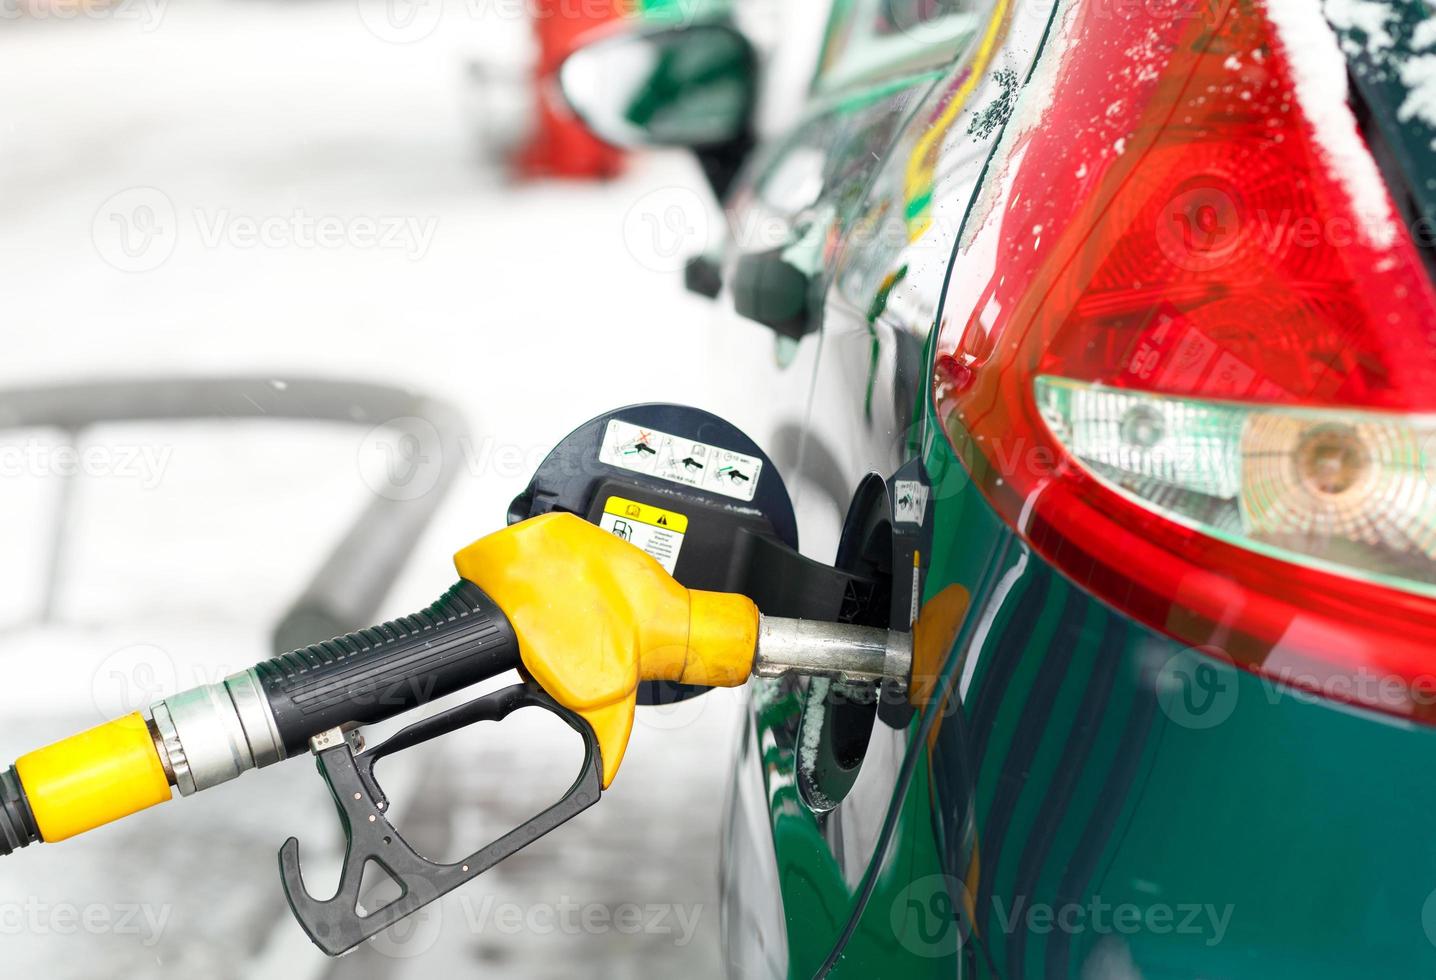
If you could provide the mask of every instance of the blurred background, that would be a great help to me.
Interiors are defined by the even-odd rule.
[[[772,362],[770,332],[717,321],[712,302],[683,291],[683,259],[721,242],[723,217],[695,164],[680,152],[621,156],[563,124],[544,78],[567,34],[535,32],[535,16],[563,5],[525,0],[6,0],[0,15],[0,187],[0,286],[7,326],[0,367],[0,613],[0,758],[22,752],[266,658],[326,573],[357,574],[371,591],[374,621],[424,606],[453,581],[452,552],[503,524],[506,507],[550,447],[582,421],[621,404],[662,399],[694,404],[726,416],[763,443],[763,378],[723,368]],[[323,958],[288,915],[274,857],[285,837],[298,836],[312,892],[333,888],[342,838],[332,803],[308,759],[290,762],[56,847],[33,847],[0,864],[0,955],[12,976],[400,977],[492,973],[524,977],[718,976],[717,832],[740,695],[721,691],[666,709],[642,709],[621,776],[597,808],[342,961]],[[466,855],[555,800],[577,771],[578,747],[557,725],[522,715],[499,731],[468,731],[394,760],[381,774],[403,831],[439,859]],[[731,14],[766,55],[761,127],[780,125],[799,103],[820,41],[826,4],[736,0]],[[362,528],[380,527],[386,548],[357,558],[341,546]],[[709,17],[716,5],[676,0],[642,16]],[[641,15],[563,0],[582,20]]]

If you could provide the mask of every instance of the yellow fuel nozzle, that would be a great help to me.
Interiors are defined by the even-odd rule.
[[[653,558],[610,533],[573,515],[555,513],[526,520],[475,542],[454,556],[459,573],[496,600],[514,626],[524,667],[553,699],[581,715],[593,728],[601,750],[604,787],[608,786],[618,771],[633,724],[639,682],[661,680],[714,687],[743,685],[751,675],[758,635],[759,613],[753,602],[745,596],[688,590],[677,582]]]
[[[320,731],[349,723],[379,720],[423,701],[417,692],[445,693],[521,665],[547,696],[588,724],[598,748],[602,787],[610,786],[620,767],[633,726],[639,683],[656,680],[708,687],[739,687],[753,675],[811,674],[865,681],[908,680],[911,637],[880,629],[764,618],[746,595],[687,590],[647,553],[572,514],[552,513],[516,524],[469,545],[454,556],[458,572],[467,580],[423,613],[288,654],[209,685],[155,702],[152,723],[136,712],[28,754],[0,776],[0,855],[37,840],[59,841],[171,798],[171,783],[185,796],[286,758]]]
[[[12,769],[0,776],[0,854],[36,841],[57,842],[170,799],[171,788],[148,722],[138,713],[132,713],[21,756]]]

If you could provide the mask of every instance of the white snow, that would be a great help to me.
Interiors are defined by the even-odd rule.
[[[1063,5],[1055,12],[1041,52],[1031,73],[1031,79],[1023,89],[992,155],[993,161],[1006,161],[1002,173],[988,175],[973,202],[962,233],[961,250],[968,251],[997,206],[1005,201],[1009,207],[1016,203],[1010,188],[1016,173],[1015,159],[1028,134],[1042,124],[1053,101],[1056,80],[1067,52],[1075,42],[1075,25],[1080,4],[1063,0]]]
[[[1365,235],[1374,247],[1388,248],[1396,241],[1397,224],[1391,210],[1385,182],[1359,134],[1357,123],[1348,105],[1347,65],[1334,33],[1312,0],[1268,0],[1268,13],[1292,69],[1297,98],[1321,148],[1331,175],[1347,189]],[[1358,16],[1356,0],[1350,0],[1352,7],[1342,12]]]
[[[1394,41],[1386,26],[1395,15],[1385,0],[1325,0],[1324,11],[1329,23],[1343,31],[1355,29],[1366,34],[1368,51],[1378,53],[1391,47]]]
[[[530,461],[579,422],[615,405],[652,399],[701,403],[764,439],[774,382],[771,333],[716,317],[713,304],[683,293],[679,274],[645,265],[624,230],[651,190],[707,201],[697,170],[681,155],[648,158],[617,184],[508,186],[472,159],[475,118],[464,114],[465,55],[485,39],[460,4],[430,36],[408,45],[384,43],[366,30],[353,1],[169,3],[159,29],[95,17],[39,23],[6,20],[0,33],[0,79],[11,94],[0,107],[0,275],[6,327],[0,386],[149,374],[255,374],[281,390],[299,376],[370,379],[431,392],[462,406],[475,430],[470,463],[380,613],[409,613],[453,582],[452,551],[501,525],[507,501],[527,483]],[[493,973],[519,977],[590,976],[598,962],[615,977],[716,976],[718,956],[717,836],[738,697],[718,691],[667,714],[641,708],[622,774],[598,807],[453,898],[431,932],[330,962],[309,944],[287,913],[273,855],[288,833],[300,837],[308,862],[327,853],[338,833],[333,807],[310,763],[300,759],[59,846],[32,848],[0,865],[0,909],[7,921],[68,903],[120,915],[115,903],[142,903],[169,916],[159,939],[74,927],[6,930],[5,974],[71,980],[98,976],[395,978]],[[37,572],[49,550],[58,479],[0,479],[0,657],[11,681],[0,694],[0,759],[5,763],[41,743],[103,720],[126,687],[214,680],[268,655],[268,629],[368,493],[358,472],[363,428],[248,424],[96,429],[94,445],[156,442],[174,451],[162,484],[86,478],[78,481],[56,624],[36,624]],[[373,247],[205,246],[189,224],[160,268],[127,273],[104,263],[91,234],[97,211],[112,194],[130,187],[160,187],[182,215],[193,207],[244,215],[437,216],[437,232],[423,261]],[[527,745],[521,712],[516,721],[420,761],[396,760],[385,786],[414,819],[467,842],[519,814],[504,782],[520,765],[551,760],[562,736],[542,728]],[[469,914],[514,903],[523,911],[560,901],[592,905],[667,903],[700,910],[697,937],[681,948],[669,936],[482,930]]]
[[[1407,89],[1407,96],[1398,110],[1398,118],[1402,121],[1418,119],[1428,124],[1436,125],[1436,54],[1424,54],[1407,59],[1399,68],[1399,77]]]
[[[1436,15],[1417,24],[1413,31],[1411,42],[1413,50],[1421,51],[1436,44]]]
[[[798,745],[798,769],[805,781],[806,791],[812,803],[820,807],[831,808],[835,802],[826,796],[819,785],[817,769],[818,751],[822,741],[828,698],[832,685],[828,678],[812,678],[807,689]]]
[[[1325,0],[1325,13],[1332,26],[1343,32],[1361,31],[1367,38],[1364,50],[1350,36],[1344,42],[1349,54],[1364,54],[1381,69],[1393,72],[1408,92],[1397,112],[1402,123],[1417,120],[1436,128],[1436,54],[1419,54],[1436,44],[1436,13],[1413,26],[1408,50],[1398,50],[1387,26],[1396,16],[1396,12],[1386,0]]]

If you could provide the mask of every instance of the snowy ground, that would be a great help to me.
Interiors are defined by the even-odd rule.
[[[108,16],[0,22],[0,78],[9,94],[0,111],[0,287],[7,325],[0,385],[173,373],[354,378],[410,385],[460,404],[474,429],[462,477],[382,610],[399,614],[427,602],[451,581],[450,552],[495,527],[541,453],[578,422],[622,402],[669,399],[708,406],[760,435],[764,403],[716,365],[762,363],[770,341],[758,330],[717,329],[709,305],[680,291],[673,256],[701,247],[705,226],[697,175],[683,158],[650,158],[616,185],[509,187],[476,161],[473,93],[464,91],[466,58],[484,49],[510,59],[521,24],[481,25],[456,6],[413,44],[388,44],[353,0],[153,3]],[[67,843],[24,851],[0,865],[0,953],[11,976],[402,977],[497,972],[507,976],[703,977],[717,974],[716,834],[738,700],[724,691],[666,715],[643,714],[618,783],[597,808],[457,895],[417,925],[336,962],[320,957],[289,918],[278,884],[274,852],[291,832],[332,882],[338,823],[309,762],[293,762]],[[0,759],[267,656],[268,630],[366,496],[360,429],[244,423],[105,427],[87,438],[109,452],[59,509],[53,433],[2,434],[29,454],[0,458],[0,539],[8,542],[0,574]],[[565,784],[575,758],[552,728],[530,722],[395,763],[389,789],[415,837],[447,855],[468,852],[537,808]],[[46,623],[36,572],[65,521],[65,570]],[[569,764],[532,777],[533,756]],[[119,453],[140,450],[141,463],[122,468]]]

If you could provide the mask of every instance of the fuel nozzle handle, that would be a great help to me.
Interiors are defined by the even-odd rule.
[[[215,684],[186,691],[151,706],[162,759],[183,796],[231,780],[247,769],[261,767],[307,751],[310,737],[340,725],[376,723],[518,666],[518,644],[505,614],[477,587],[462,579],[438,600],[420,612],[284,653]]]
[[[320,733],[381,721],[519,666],[547,698],[579,719],[597,747],[603,789],[617,774],[633,727],[638,685],[645,680],[709,686],[741,686],[753,673],[768,677],[791,672],[859,681],[907,681],[912,651],[907,635],[855,626],[763,618],[747,596],[686,589],[644,552],[572,514],[552,513],[530,519],[476,541],[454,556],[461,581],[419,613],[291,651],[223,679],[156,701],[146,717],[137,712],[25,755],[0,778],[0,855],[38,840],[58,841],[170,799],[172,786],[186,796],[305,751]]]
[[[151,704],[148,718],[136,712],[25,755],[0,775],[0,856],[36,841],[59,841],[172,798],[171,786],[185,796],[230,780],[247,771],[307,752],[310,737],[337,726],[381,721],[511,669],[520,663],[517,639],[504,613],[476,586],[462,579],[431,606],[414,614],[285,653],[218,682],[188,690]]]

